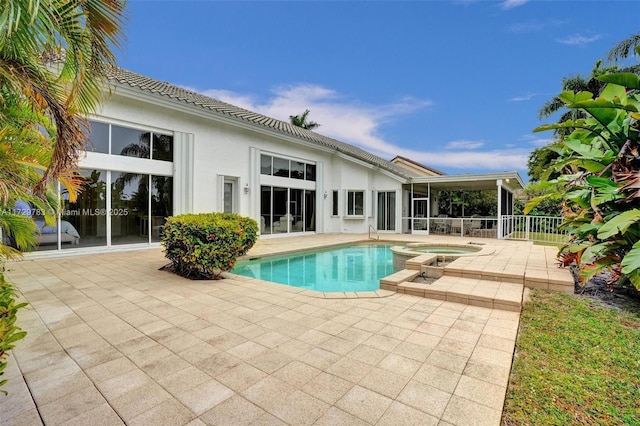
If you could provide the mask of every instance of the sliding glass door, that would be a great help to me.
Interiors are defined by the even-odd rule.
[[[315,191],[296,188],[288,188],[262,185],[261,188],[261,211],[260,226],[262,235],[295,233],[315,231]]]
[[[395,231],[396,213],[396,195],[395,191],[389,191],[387,192],[378,192],[377,197],[377,229],[385,231]]]

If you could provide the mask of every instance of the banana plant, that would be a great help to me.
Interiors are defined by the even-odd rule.
[[[597,77],[607,85],[598,96],[588,92],[563,92],[558,97],[569,109],[582,111],[584,118],[540,126],[534,132],[562,129],[568,129],[572,132],[550,148],[559,155],[548,172],[561,172],[560,177],[549,182],[559,189],[558,193],[545,196],[561,199],[563,222],[561,227],[571,232],[570,241],[561,248],[559,254],[565,264],[570,260],[576,261],[579,271],[580,282],[584,283],[597,274],[606,270],[611,271],[609,285],[630,283],[640,290],[640,77],[632,73],[615,73]],[[534,199],[526,207],[525,211],[531,210],[540,199]]]

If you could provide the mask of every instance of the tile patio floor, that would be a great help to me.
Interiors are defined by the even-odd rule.
[[[71,425],[200,425],[204,424],[245,425],[498,425],[500,420],[519,320],[518,313],[397,294],[388,297],[330,299],[307,296],[302,289],[237,277],[218,281],[189,281],[157,269],[167,263],[160,249],[9,262],[7,275],[31,305],[19,313],[19,325],[29,333],[13,352],[6,373],[8,397],[0,395],[0,425],[66,424]],[[310,237],[262,240],[251,250],[253,255],[287,251],[364,239],[362,235],[322,235]],[[530,243],[500,242],[509,254],[530,249]],[[416,241],[435,241],[433,237],[394,235],[382,237]]]

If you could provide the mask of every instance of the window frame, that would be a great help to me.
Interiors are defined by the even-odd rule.
[[[345,209],[345,218],[354,219],[364,219],[366,214],[366,190],[360,189],[349,189],[345,191],[345,198],[346,202]],[[356,214],[357,208],[357,194],[361,194],[362,200],[361,207],[362,211],[360,214]],[[350,194],[353,194],[353,202],[351,202],[350,198]]]

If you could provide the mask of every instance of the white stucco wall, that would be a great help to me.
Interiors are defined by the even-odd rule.
[[[178,179],[180,188],[191,188],[192,200],[177,203],[179,213],[189,210],[193,212],[221,211],[220,175],[236,177],[238,181],[238,213],[252,217],[257,220],[260,209],[260,182],[272,181],[279,178],[260,176],[260,152],[317,163],[316,198],[317,232],[332,233],[366,233],[369,226],[376,223],[372,191],[400,191],[401,183],[398,179],[368,164],[316,146],[297,142],[294,138],[286,135],[275,135],[247,123],[246,128],[203,116],[207,113],[196,108],[194,114],[168,107],[170,103],[160,106],[146,100],[141,96],[135,99],[128,96],[120,96],[117,91],[96,114],[95,119],[121,125],[165,132],[181,132],[190,137],[176,138],[176,145],[188,139],[193,139],[192,151],[175,146],[176,157],[181,157],[180,161],[174,161],[174,179]],[[365,190],[365,219],[344,219],[346,190]],[[332,190],[340,190],[340,205],[339,216],[332,217]],[[90,155],[80,163],[81,167],[99,167]],[[396,200],[397,217],[401,217],[401,199]],[[250,192],[245,193],[244,188],[248,183]],[[176,199],[185,194],[175,194]]]

